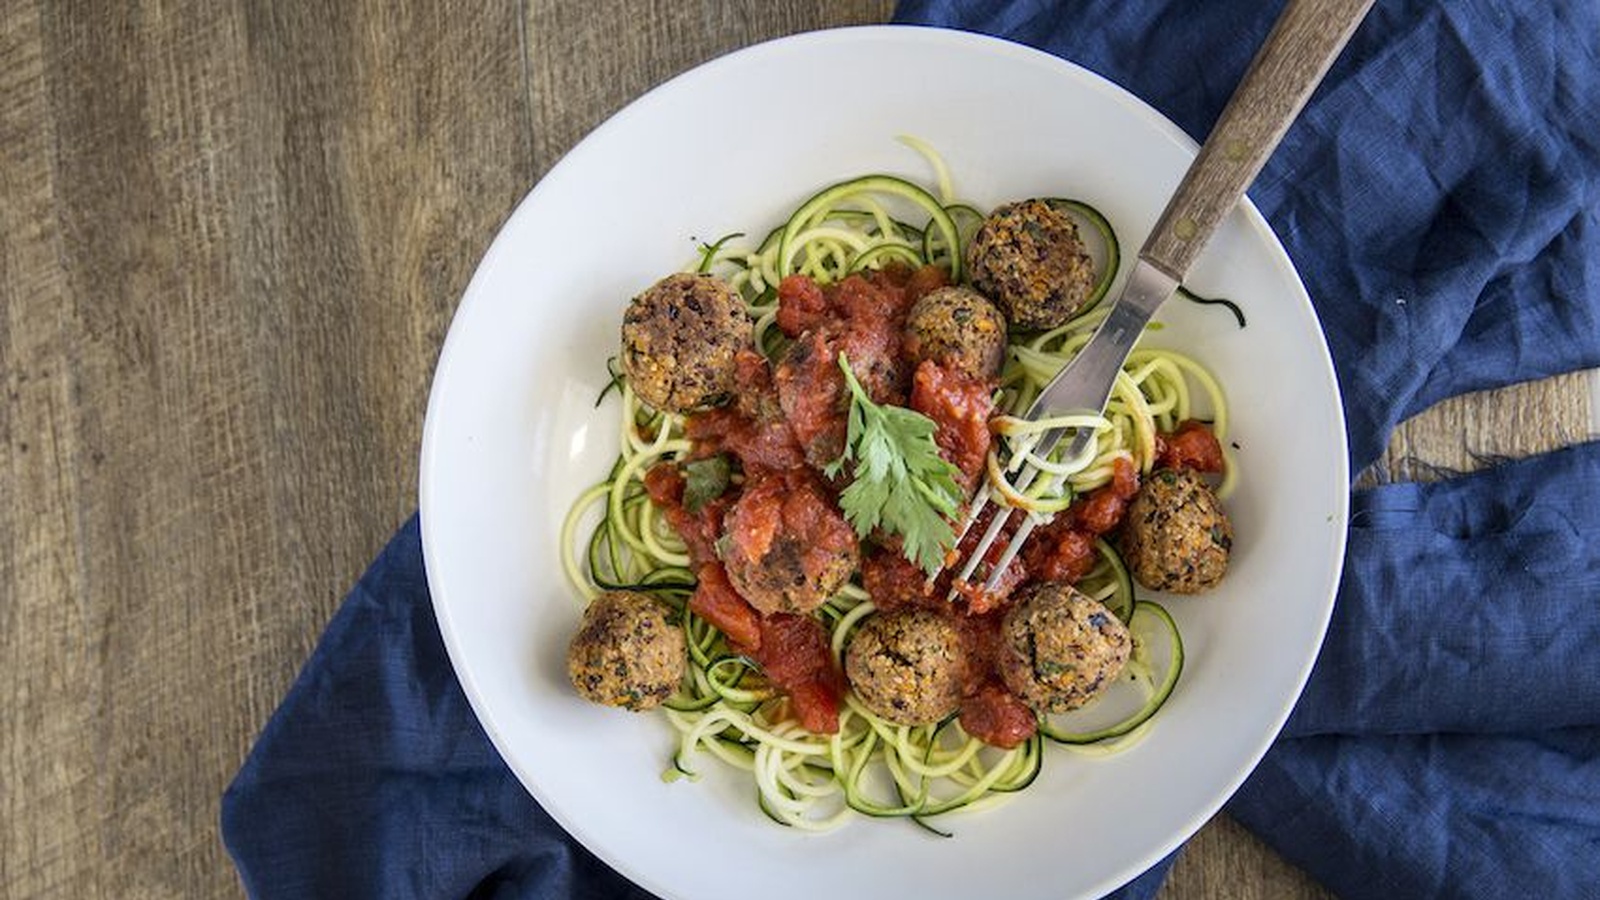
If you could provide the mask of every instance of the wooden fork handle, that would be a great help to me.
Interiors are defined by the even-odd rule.
[[[1139,255],[1180,282],[1222,219],[1238,201],[1277,146],[1281,138],[1371,6],[1374,0],[1290,0],[1153,230]]]

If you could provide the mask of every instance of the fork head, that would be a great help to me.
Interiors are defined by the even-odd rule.
[[[950,597],[967,596],[970,600],[975,592],[993,594],[1001,590],[1007,580],[1019,577],[1012,565],[1028,538],[1037,527],[1050,521],[1059,507],[1053,502],[1039,502],[1058,488],[1063,476],[1057,473],[1045,472],[1032,461],[1051,451],[1064,435],[1070,434],[1061,459],[1068,460],[1067,469],[1092,449],[1094,429],[1081,428],[1048,430],[1029,450],[1013,457],[1019,471],[1009,479],[1004,472],[990,472],[990,477],[975,496],[957,533],[956,546],[961,554],[966,537],[985,514],[989,513],[989,524],[973,546],[964,550],[963,563],[952,580]],[[984,572],[980,586],[973,580],[981,568]]]

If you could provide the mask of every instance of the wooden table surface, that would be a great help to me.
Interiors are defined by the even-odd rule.
[[[539,177],[586,132],[633,97],[681,70],[743,44],[801,30],[886,19],[889,2],[651,2],[531,0],[514,3],[33,2],[0,0],[0,467],[0,896],[65,898],[238,896],[241,887],[217,834],[218,799],[349,585],[415,506],[419,439],[430,374],[456,302],[496,229]],[[1475,465],[1475,454],[1525,455],[1583,437],[1590,428],[1585,381],[1575,376],[1447,403],[1401,430],[1384,470],[1398,478]],[[1327,894],[1223,817],[1190,842],[1162,896],[1172,898],[1313,898]]]

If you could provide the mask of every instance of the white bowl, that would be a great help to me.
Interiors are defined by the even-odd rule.
[[[1159,317],[1168,327],[1155,339],[1197,356],[1219,376],[1229,395],[1241,482],[1229,505],[1237,533],[1230,575],[1212,595],[1168,601],[1188,648],[1184,677],[1143,742],[1111,758],[1087,758],[1050,745],[1039,781],[1003,807],[941,821],[956,837],[943,839],[903,822],[862,819],[822,836],[780,828],[757,811],[748,777],[706,758],[704,780],[663,782],[675,735],[661,716],[625,714],[581,701],[566,682],[563,653],[582,606],[561,576],[557,533],[577,493],[602,478],[616,451],[616,407],[595,408],[628,297],[693,257],[697,241],[771,227],[818,187],[854,175],[886,170],[929,182],[928,165],[894,138],[914,134],[943,152],[961,195],[986,206],[1027,196],[1070,195],[1096,204],[1114,223],[1129,254],[1140,244],[1196,150],[1180,130],[1119,87],[1057,58],[997,39],[923,28],[871,27],[808,34],[759,45],[697,68],[638,99],[585,139],[531,191],[489,249],[456,314],[435,376],[423,440],[421,506],[427,573],[442,632],[458,676],[494,745],[540,803],[595,854],[644,887],[666,898],[963,897],[1094,897],[1134,877],[1198,830],[1245,778],[1280,729],[1309,673],[1328,620],[1343,558],[1348,478],[1341,407],[1329,356],[1312,308],[1292,264],[1260,215],[1247,203],[1230,216],[1188,279],[1199,293],[1232,297],[1249,316],[1242,331],[1224,310],[1172,300]]]

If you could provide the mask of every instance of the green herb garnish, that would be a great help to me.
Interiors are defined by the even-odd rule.
[[[725,493],[730,483],[731,468],[728,457],[721,453],[713,456],[688,462],[682,466],[685,483],[683,498],[685,509],[692,514],[697,514],[704,505]]]
[[[845,353],[838,360],[851,394],[845,451],[823,470],[832,478],[853,461],[852,480],[839,497],[841,510],[858,535],[865,536],[878,527],[902,537],[904,556],[932,576],[939,572],[955,538],[950,519],[958,508],[962,496],[955,480],[959,470],[940,455],[934,436],[938,426],[933,420],[908,408],[874,403],[854,376]]]

